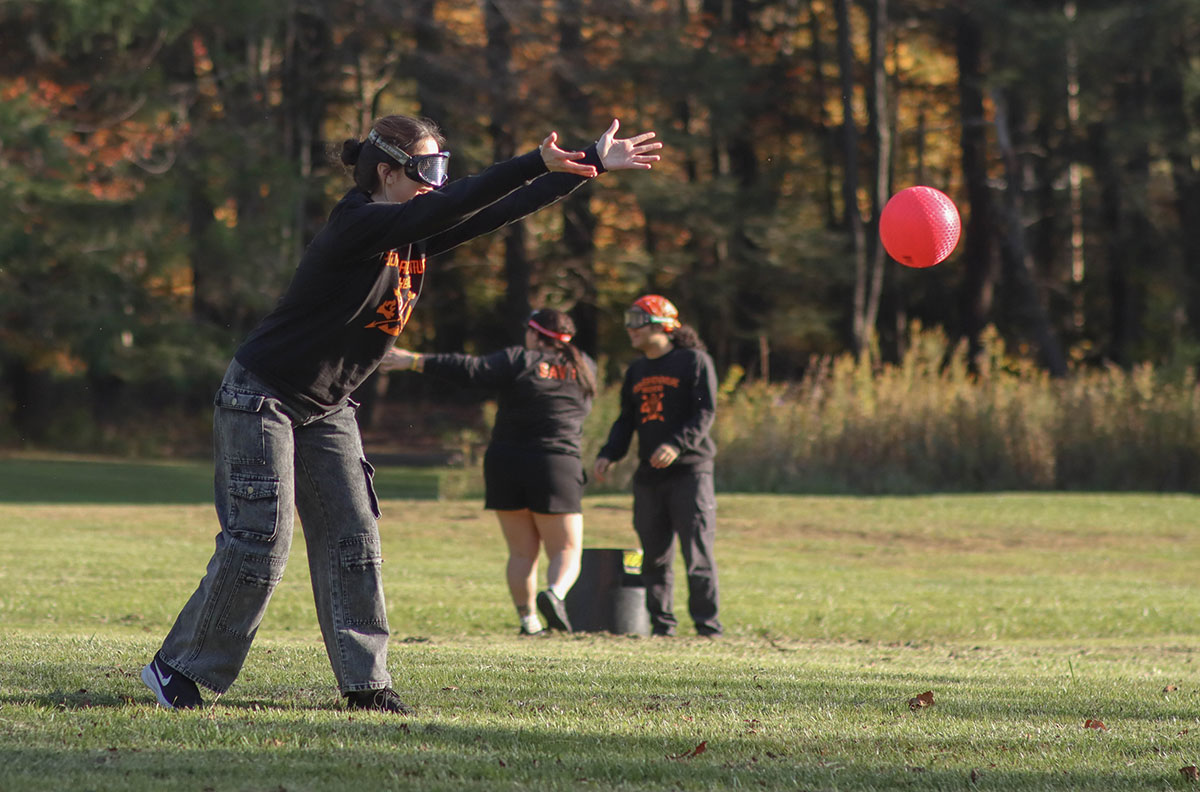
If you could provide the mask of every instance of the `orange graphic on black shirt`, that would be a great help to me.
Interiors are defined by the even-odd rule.
[[[380,303],[374,311],[383,318],[366,324],[367,329],[378,329],[392,336],[399,336],[411,316],[419,291],[421,278],[425,270],[425,259],[402,259],[396,250],[388,252],[385,262],[385,266],[397,268],[398,274],[397,284],[389,298]]]
[[[552,364],[544,361],[538,363],[537,372],[537,376],[541,379],[548,379],[563,380],[576,378],[576,372],[573,367],[560,364]]]
[[[659,375],[644,377],[633,386],[633,393],[640,396],[641,402],[639,409],[640,423],[644,424],[652,421],[665,421],[664,414],[664,394],[666,388],[678,388],[680,383],[679,378]]]
[[[397,287],[393,294],[393,298],[386,300],[376,308],[376,313],[384,318],[366,324],[367,329],[379,329],[392,336],[399,336],[411,315],[414,305],[414,299],[406,299]]]
[[[659,390],[651,392],[645,392],[641,393],[642,401],[640,408],[641,423],[645,423],[653,421],[664,421],[663,408],[663,392]]]

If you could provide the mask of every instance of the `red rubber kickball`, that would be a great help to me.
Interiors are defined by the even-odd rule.
[[[925,186],[913,186],[897,192],[886,204],[880,216],[879,231],[882,243],[890,256],[903,265],[915,268],[931,267],[946,259],[954,250],[960,238],[961,222],[957,208],[950,198],[939,190]]]

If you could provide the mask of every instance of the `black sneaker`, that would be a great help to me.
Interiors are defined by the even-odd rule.
[[[564,602],[548,589],[537,594],[536,603],[539,611],[546,621],[548,629],[568,632],[572,631]]]
[[[541,629],[535,632],[529,631],[526,627],[522,625],[517,636],[524,638],[528,637],[541,638],[547,638],[551,636],[549,629]]]
[[[403,702],[395,691],[390,688],[356,691],[345,694],[348,709],[367,710],[405,715],[413,714],[415,710]]]
[[[141,680],[155,694],[158,705],[170,709],[188,709],[201,707],[203,702],[196,684],[163,661],[157,652],[152,662],[143,668],[140,675]]]

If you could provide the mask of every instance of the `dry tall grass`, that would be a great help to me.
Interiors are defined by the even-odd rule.
[[[723,387],[715,435],[719,448],[717,486],[724,491],[895,494],[936,491],[1056,490],[1193,491],[1200,489],[1200,395],[1194,373],[1172,379],[1147,364],[1133,370],[1076,366],[1066,378],[1052,379],[1031,360],[1010,354],[996,333],[987,334],[983,349],[971,367],[965,345],[952,345],[943,332],[915,327],[908,351],[897,365],[881,365],[850,355],[815,360],[802,381],[785,384],[739,383],[735,374]],[[590,448],[598,448],[615,412],[616,390],[600,399],[588,430]]]

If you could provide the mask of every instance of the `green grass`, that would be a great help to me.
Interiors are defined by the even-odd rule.
[[[1155,790],[1195,788],[1178,771],[1200,761],[1199,548],[1191,535],[1200,519],[1200,499],[1189,496],[1015,495],[847,498],[722,495],[718,542],[727,639],[716,643],[686,636],[670,641],[599,635],[519,640],[502,578],[504,553],[494,520],[475,500],[387,500],[381,525],[393,637],[390,664],[399,692],[419,707],[415,717],[395,718],[342,711],[317,629],[300,541],[238,684],[204,711],[158,711],[136,676],[202,574],[216,528],[209,505],[38,503],[0,504],[0,790],[310,790],[347,788],[445,790],[885,790]],[[615,495],[589,498],[585,505],[588,547],[630,546],[629,500]],[[912,711],[907,701],[926,690],[934,693],[934,706]],[[1106,730],[1083,727],[1087,718],[1103,721]]]
[[[172,463],[123,461],[59,456],[0,456],[0,503],[132,503],[187,504],[212,502],[213,465],[206,461],[188,461]],[[470,491],[474,483],[473,471],[458,471],[389,467],[380,467],[376,472],[375,485],[380,498],[435,499],[445,494],[462,495]]]

